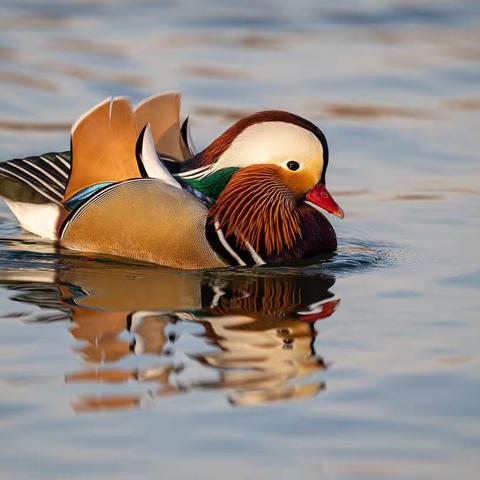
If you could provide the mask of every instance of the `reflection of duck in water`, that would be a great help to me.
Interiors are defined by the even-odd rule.
[[[325,368],[324,360],[316,357],[313,344],[315,335],[314,322],[332,314],[339,301],[327,300],[333,296],[327,289],[334,283],[331,279],[318,279],[307,281],[298,277],[242,277],[207,290],[204,300],[206,307],[203,312],[173,314],[178,318],[199,323],[205,328],[202,336],[208,345],[217,346],[217,350],[191,355],[196,361],[220,371],[218,377],[212,381],[197,380],[191,383],[190,388],[221,388],[234,389],[229,398],[233,404],[244,404],[261,403],[272,400],[311,395],[317,392],[323,385],[319,382],[307,385],[288,385],[289,380],[298,379]]]
[[[258,404],[276,400],[312,396],[322,389],[323,381],[298,382],[326,368],[322,359],[314,354],[315,322],[332,314],[338,303],[329,290],[335,282],[332,277],[286,275],[274,276],[259,276],[234,273],[180,274],[173,271],[105,269],[93,272],[84,268],[59,270],[56,282],[60,297],[56,307],[63,309],[72,321],[71,335],[82,344],[74,349],[85,361],[96,366],[65,375],[67,383],[124,383],[128,381],[147,382],[152,387],[148,395],[137,394],[89,395],[75,402],[74,407],[78,411],[89,410],[136,407],[149,398],[193,390],[226,389],[231,403],[237,405]],[[156,355],[155,365],[142,368],[115,368],[98,365],[115,363],[122,359],[135,362],[133,355]],[[52,307],[52,299],[42,298],[37,288],[34,299],[24,292],[21,300]]]

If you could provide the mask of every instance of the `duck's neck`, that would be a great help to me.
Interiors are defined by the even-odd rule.
[[[221,169],[203,176],[189,175],[180,176],[179,180],[190,187],[208,197],[213,201],[216,200],[225,188],[234,173],[238,171],[238,168],[232,167]]]

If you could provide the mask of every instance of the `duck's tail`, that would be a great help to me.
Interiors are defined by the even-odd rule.
[[[70,152],[53,152],[30,157],[22,159],[14,159],[0,164],[0,193],[16,217],[23,228],[37,235],[50,239],[56,239],[56,234],[58,230],[58,225],[65,212],[61,202],[64,196],[71,170],[71,157]]]

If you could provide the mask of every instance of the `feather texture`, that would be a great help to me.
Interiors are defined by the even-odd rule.
[[[226,265],[211,248],[205,236],[205,226],[208,210],[191,194],[156,179],[145,179],[141,178],[115,184],[102,190],[72,212],[65,222],[61,235],[61,244],[66,247],[78,250],[121,256],[178,268],[190,269],[222,267]]]
[[[107,181],[120,181],[128,179],[141,177],[136,160],[135,149],[137,134],[133,112],[129,99],[122,97],[107,99],[82,116],[72,127],[71,137],[72,143],[72,168],[64,198],[68,198],[82,189],[96,183]]]
[[[17,187],[14,192],[12,183],[8,184],[3,181],[0,190],[1,195],[14,201],[21,201],[25,202],[32,201],[36,203],[47,201],[59,204],[64,194],[70,173],[71,165],[71,157],[69,152],[63,152],[59,153],[47,153],[40,156],[34,156],[21,159],[15,159],[0,163],[0,177],[11,179],[15,183],[24,187]],[[32,198],[32,194],[28,191],[38,193],[41,199],[35,202]]]
[[[146,124],[150,124],[156,151],[160,154],[169,156],[180,161],[184,159],[184,151],[182,148],[182,141],[180,129],[180,107],[181,95],[177,92],[172,92],[153,96],[143,100],[137,104],[134,110],[134,114],[136,126],[138,133],[144,128]]]
[[[237,122],[201,153],[184,162],[191,153],[188,137],[188,120],[179,128],[180,94],[173,93],[151,97],[141,102],[133,109],[128,98],[116,97],[102,102],[79,118],[71,130],[72,154],[50,154],[13,160],[0,164],[0,193],[25,228],[47,238],[58,238],[67,248],[122,256],[187,269],[218,267],[229,265],[257,265],[307,257],[336,249],[335,232],[325,217],[304,203],[305,195],[319,182],[323,182],[328,161],[328,149],[325,138],[315,125],[290,113],[278,111],[259,112]]]
[[[257,251],[265,251],[267,255],[279,254],[284,250],[292,247],[297,238],[301,237],[300,220],[296,207],[297,200],[295,196],[282,181],[277,167],[273,166],[253,166],[245,167],[234,174],[228,184],[209,211],[210,218],[217,222],[225,231],[226,236],[236,236],[237,244],[243,248],[247,249],[247,242]]]
[[[217,138],[206,148],[189,161],[185,162],[183,166],[184,170],[191,170],[206,166],[215,164],[225,153],[240,136],[245,130],[252,126],[272,122],[279,123],[299,127],[305,131],[311,133],[320,142],[323,153],[323,166],[321,174],[322,181],[325,181],[325,176],[329,158],[329,151],[327,141],[322,131],[310,121],[291,113],[279,110],[269,110],[255,113],[238,121]],[[259,163],[257,159],[250,158],[250,161],[256,161]],[[222,168],[230,165],[223,165],[219,168]]]
[[[140,134],[137,141],[136,152],[139,169],[143,177],[147,178],[156,178],[164,182],[177,188],[182,188],[178,182],[159,159],[156,152],[151,129],[150,124],[147,124],[143,129]]]

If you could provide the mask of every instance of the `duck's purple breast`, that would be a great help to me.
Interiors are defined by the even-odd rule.
[[[301,213],[300,217],[302,222],[300,223],[302,235],[300,239],[299,237],[293,246],[277,255],[264,258],[267,263],[282,263],[290,260],[311,258],[323,253],[329,253],[334,252],[337,248],[337,239],[335,231],[331,224],[323,214],[306,204],[300,206]]]

